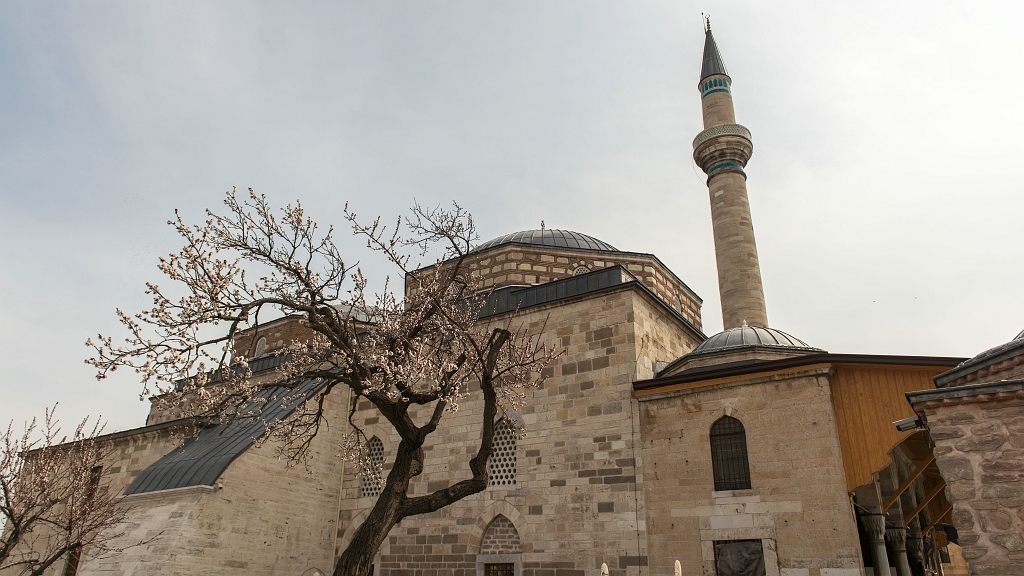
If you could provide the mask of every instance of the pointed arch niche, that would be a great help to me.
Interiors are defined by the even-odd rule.
[[[479,553],[477,557],[477,576],[521,576],[522,541],[518,530],[513,522],[503,514],[498,514],[488,524],[481,539]]]

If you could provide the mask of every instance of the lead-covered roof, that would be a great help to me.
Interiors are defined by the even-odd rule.
[[[710,28],[706,32],[700,81],[714,75],[728,75],[725,65]]]
[[[290,415],[304,399],[314,393],[324,385],[323,380],[307,380],[298,385],[294,390],[283,387],[270,388],[260,392],[256,400],[241,409],[243,414],[246,410],[257,411],[259,415],[201,429],[193,439],[188,439],[182,447],[166,455],[142,471],[125,491],[127,495],[203,485],[212,486],[231,463],[265,434],[270,426]]]
[[[506,244],[522,244],[551,247],[604,251],[618,251],[614,246],[588,235],[568,230],[548,229],[537,229],[516,232],[504,235],[481,244],[474,249],[476,252]]]

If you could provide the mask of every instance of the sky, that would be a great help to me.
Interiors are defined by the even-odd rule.
[[[707,189],[691,158],[691,140],[702,129],[698,83],[704,37],[700,13],[707,12],[732,80],[737,119],[753,133],[754,153],[746,169],[770,324],[829,352],[969,356],[1013,338],[1024,326],[1021,158],[1024,153],[1024,6],[1018,2],[604,1],[428,2],[41,2],[2,0],[0,9],[0,423],[30,419],[56,403],[64,424],[102,414],[110,432],[144,425],[148,406],[132,373],[96,382],[84,341],[97,333],[122,335],[113,311],[145,308],[144,282],[160,280],[157,259],[181,246],[166,222],[176,211],[196,222],[233,187],[252,187],[280,205],[299,199],[320,223],[342,225],[342,207],[391,220],[413,205],[459,203],[474,213],[482,240],[539,225],[588,233],[623,250],[654,253],[704,299],[704,332],[717,333],[721,324]],[[378,281],[395,272],[343,235],[338,243]]]

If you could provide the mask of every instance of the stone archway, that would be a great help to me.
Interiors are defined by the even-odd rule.
[[[480,554],[488,555],[493,554],[522,554],[522,548],[520,536],[514,524],[506,516],[499,514],[491,522],[485,531],[480,547]]]
[[[522,540],[514,523],[506,516],[499,513],[488,524],[481,538],[479,552],[477,556],[477,576],[519,576],[521,572]]]

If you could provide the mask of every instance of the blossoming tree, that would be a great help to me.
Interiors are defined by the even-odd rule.
[[[102,465],[112,451],[110,443],[96,440],[103,429],[99,421],[90,427],[83,420],[70,437],[63,435],[53,410],[48,410],[42,424],[33,419],[18,433],[11,422],[5,431],[0,430],[0,572],[39,576],[63,559],[67,567],[76,567],[83,557],[97,558],[121,551],[125,548],[112,545],[124,535],[121,525],[128,512],[103,483]],[[146,543],[136,542],[127,547]]]
[[[96,350],[91,362],[101,379],[119,367],[134,369],[144,381],[144,395],[159,393],[161,401],[192,418],[219,421],[255,417],[268,406],[283,402],[299,405],[289,417],[271,424],[265,437],[294,463],[307,459],[311,443],[325,421],[325,398],[344,390],[369,401],[397,432],[400,442],[379,498],[335,566],[335,575],[369,576],[374,556],[391,528],[405,517],[432,512],[487,488],[487,465],[499,410],[522,403],[526,389],[539,384],[541,371],[558,353],[511,319],[497,325],[478,322],[478,313],[487,296],[464,262],[477,236],[471,216],[457,205],[449,209],[415,207],[389,231],[378,219],[365,224],[346,205],[345,218],[353,233],[400,271],[410,288],[400,295],[387,288],[372,296],[362,270],[347,263],[333,239],[334,228],[321,229],[297,203],[275,212],[265,197],[250,190],[246,198],[228,192],[223,215],[208,211],[208,219],[200,225],[188,225],[179,214],[171,223],[185,242],[181,251],[160,260],[159,270],[175,285],[171,293],[154,283],[146,285],[154,307],[134,315],[117,311],[128,336],[122,343],[103,335],[88,344]],[[468,458],[469,475],[424,496],[409,494],[410,481],[424,469],[424,442],[436,431],[445,412],[458,410],[470,396],[481,399],[478,446]],[[271,313],[299,317],[313,336],[287,347],[284,360],[271,378],[252,379],[245,357],[231,358],[233,339]],[[343,453],[362,467],[374,466],[367,457],[365,436],[348,413],[351,435]],[[434,255],[433,267],[420,266],[428,255]],[[318,386],[300,386],[313,380]]]

